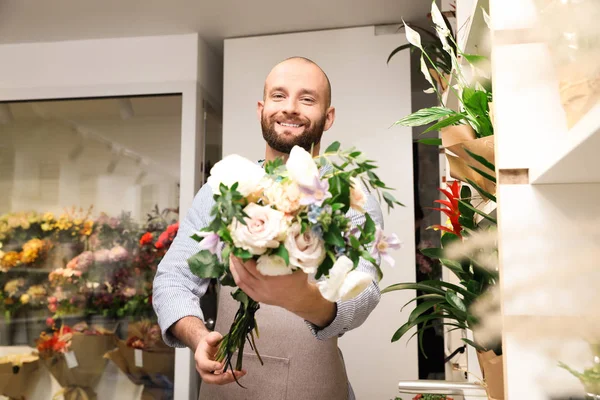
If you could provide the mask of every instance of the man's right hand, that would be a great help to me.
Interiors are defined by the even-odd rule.
[[[233,374],[230,368],[226,373],[223,373],[224,366],[224,362],[218,362],[214,360],[220,343],[223,337],[219,332],[210,332],[202,337],[199,342],[195,352],[196,368],[200,375],[204,383],[211,384],[223,385],[231,383],[235,381]],[[246,370],[235,371],[235,378],[238,379],[246,375]]]

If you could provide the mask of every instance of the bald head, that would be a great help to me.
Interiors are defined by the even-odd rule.
[[[268,89],[273,77],[285,73],[289,74],[294,72],[295,68],[297,70],[302,68],[302,65],[311,69],[313,69],[319,77],[314,77],[323,81],[317,83],[322,83],[322,90],[323,102],[326,108],[330,107],[331,103],[331,83],[326,73],[313,61],[307,58],[299,56],[294,56],[286,59],[277,64],[270,72],[265,81],[263,96],[263,100],[266,99]]]

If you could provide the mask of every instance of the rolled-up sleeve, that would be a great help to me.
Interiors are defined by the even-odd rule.
[[[195,316],[205,321],[200,305],[200,299],[206,292],[210,279],[202,279],[193,274],[188,266],[187,259],[199,250],[198,243],[190,236],[209,224],[208,218],[210,214],[210,209],[214,203],[212,197],[212,191],[208,185],[204,185],[195,197],[191,207],[184,218],[180,222],[179,230],[173,242],[158,267],[153,284],[153,293],[152,302],[165,343],[172,347],[185,347],[185,345],[170,333],[169,328],[180,319],[187,316]]]
[[[307,321],[305,321],[309,329],[318,340],[326,340],[335,337],[339,337],[349,331],[357,328],[363,324],[379,302],[381,295],[378,283],[376,268],[369,262],[362,258],[360,258],[357,270],[367,272],[373,276],[373,280],[369,286],[360,294],[356,297],[350,300],[336,302],[336,315],[334,319],[327,327],[321,328]],[[383,229],[384,225],[382,212],[379,204],[375,198],[369,193],[365,207],[365,211],[369,214],[377,226]],[[362,226],[366,220],[364,214],[359,213],[351,209],[347,214],[351,221],[352,226]],[[378,266],[382,260],[377,255],[376,259]]]

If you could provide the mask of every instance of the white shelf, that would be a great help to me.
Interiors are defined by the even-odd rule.
[[[542,166],[530,170],[530,184],[589,183],[600,183],[600,102],[586,114],[565,136],[564,140],[558,141],[556,145],[556,152],[552,154]]]

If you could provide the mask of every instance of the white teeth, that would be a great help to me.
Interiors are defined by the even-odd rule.
[[[301,125],[285,123],[280,122],[280,125],[284,126],[289,127],[299,128]]]

